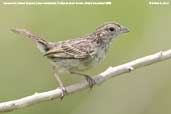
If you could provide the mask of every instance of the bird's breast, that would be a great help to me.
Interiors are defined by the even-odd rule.
[[[106,57],[106,53],[107,51],[109,46],[104,44],[105,45],[101,45],[101,46],[97,48],[96,53],[94,57],[94,63],[97,64],[101,62],[103,59],[104,61],[105,55]]]

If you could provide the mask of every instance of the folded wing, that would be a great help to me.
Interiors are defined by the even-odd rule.
[[[45,56],[50,57],[58,58],[69,59],[82,59],[86,58],[91,57],[91,55],[93,51],[91,51],[90,45],[85,45],[85,42],[79,43],[81,42],[74,43],[76,42],[72,42],[68,43],[65,43],[59,46],[55,47],[54,47],[48,51],[46,52]]]

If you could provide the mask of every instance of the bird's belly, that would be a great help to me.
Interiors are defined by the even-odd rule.
[[[58,69],[62,69],[61,72],[66,71],[66,70],[69,71],[81,71],[86,70],[99,63],[105,58],[106,53],[106,49],[99,49],[94,56],[88,58],[82,59],[66,59],[54,58],[53,60],[53,64],[54,64],[60,68]]]
[[[89,64],[89,60],[77,59],[63,59],[55,58],[57,59],[53,60],[53,64],[54,64],[62,71],[60,72],[67,71],[82,71],[87,69],[91,67],[91,61]]]

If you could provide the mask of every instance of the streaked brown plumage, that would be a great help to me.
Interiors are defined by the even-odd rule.
[[[111,40],[121,33],[125,32],[129,32],[127,28],[117,23],[111,22],[113,23],[107,23],[100,26],[96,28],[96,31],[84,36],[77,38],[69,40],[63,41],[53,42],[49,42],[45,40],[39,36],[32,33],[24,29],[12,29],[13,32],[21,34],[27,37],[32,39],[36,43],[39,50],[50,60],[57,71],[55,71],[56,74],[60,73],[58,72],[68,71],[71,73],[73,73],[85,76],[91,87],[95,84],[94,79],[89,76],[88,75],[79,73],[81,71],[91,67],[92,66],[99,63],[102,59],[103,60],[111,42]],[[57,79],[60,84],[61,82],[60,86],[63,87],[63,83],[57,75]]]

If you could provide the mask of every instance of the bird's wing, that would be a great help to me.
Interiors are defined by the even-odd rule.
[[[69,44],[71,43],[66,43],[64,44],[60,45],[62,46],[55,47],[46,52],[45,56],[50,57],[58,58],[69,59],[83,59],[89,57],[90,57],[90,51],[87,49],[89,48],[84,45],[80,45],[81,43],[76,44],[78,43]]]

